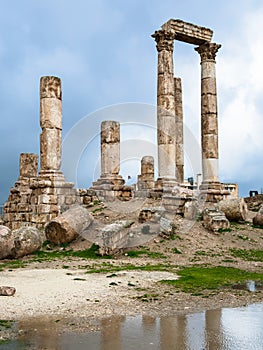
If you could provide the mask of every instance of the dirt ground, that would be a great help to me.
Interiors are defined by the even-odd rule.
[[[112,315],[138,315],[142,314],[156,316],[174,315],[180,313],[191,313],[209,309],[215,309],[223,307],[235,307],[263,301],[263,293],[262,289],[252,292],[245,289],[224,289],[199,296],[179,291],[172,286],[159,283],[164,279],[177,279],[176,271],[183,266],[203,265],[210,266],[228,266],[255,272],[262,272],[263,262],[243,260],[232,256],[230,249],[263,250],[263,230],[252,227],[251,219],[255,214],[250,211],[248,221],[243,223],[232,223],[230,232],[212,233],[203,228],[201,221],[188,221],[178,217],[176,228],[173,239],[165,239],[157,235],[137,249],[159,254],[147,254],[132,258],[128,256],[125,250],[111,259],[102,259],[90,260],[73,257],[66,257],[62,259],[53,259],[49,261],[38,261],[30,256],[21,259],[26,263],[26,267],[17,269],[5,268],[0,273],[0,285],[7,285],[17,288],[14,297],[0,297],[1,319],[19,321],[21,325],[30,319],[47,317],[53,320],[62,320],[59,325],[63,331],[74,324],[74,328],[80,331],[87,327],[91,330],[96,328],[93,321]],[[170,266],[167,271],[128,271],[124,268],[129,264],[136,266],[153,265],[163,265]],[[68,249],[81,250],[90,247],[91,242],[81,237],[68,247],[59,249]],[[87,273],[91,268],[100,270],[108,266],[122,267],[120,271],[114,273]],[[97,211],[96,217],[102,221],[110,221],[110,211]],[[111,217],[112,221],[120,219],[120,215]]]

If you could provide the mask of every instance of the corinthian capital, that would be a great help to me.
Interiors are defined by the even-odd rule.
[[[163,30],[158,30],[160,31],[155,31],[155,32],[152,36],[155,40],[157,44],[156,46],[158,52],[163,50],[172,51],[173,51],[174,37],[174,36],[171,32]]]
[[[211,43],[205,43],[196,48],[194,49],[200,54],[201,58],[201,61],[210,60],[215,60],[216,54],[219,49],[221,46],[221,44]]]

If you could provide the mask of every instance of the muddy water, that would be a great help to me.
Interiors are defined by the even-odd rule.
[[[0,345],[0,349],[5,350],[35,349],[62,350],[82,350],[86,349],[97,350],[124,350],[141,349],[145,350],[152,349],[168,350],[172,349],[185,350],[199,350],[203,349],[216,350],[263,350],[263,304],[255,304],[247,307],[212,310],[194,314],[173,316],[169,317],[160,317],[140,316],[136,317],[124,316],[116,316],[104,319],[98,322],[99,331],[83,333],[70,333],[58,334],[53,324],[49,323],[34,324],[34,330],[28,329],[22,340],[17,340],[5,345]]]

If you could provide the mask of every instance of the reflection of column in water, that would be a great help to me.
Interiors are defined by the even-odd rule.
[[[59,344],[60,342],[58,334],[59,334],[59,325],[53,320],[43,317],[39,318],[35,318],[24,320],[19,322],[19,329],[24,330],[23,335],[18,339],[22,340],[26,340],[26,341],[30,340],[30,346],[35,349],[60,349]]]
[[[101,349],[105,349],[103,350],[109,349],[120,350],[122,349],[121,330],[122,325],[125,320],[125,316],[111,316],[113,317],[106,318],[101,320]]]
[[[206,311],[205,315],[206,329],[206,339],[207,349],[222,349],[224,344],[223,337],[222,327],[221,316],[221,309],[216,309],[218,310],[210,310]]]
[[[166,317],[160,318],[160,349],[166,350],[169,349],[185,349],[185,344],[186,316],[184,315],[178,315],[180,316],[170,317]]]

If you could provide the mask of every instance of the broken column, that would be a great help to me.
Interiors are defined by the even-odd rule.
[[[116,121],[103,121],[101,124],[101,175],[99,179],[93,183],[92,189],[94,189],[98,195],[104,197],[113,196],[118,196],[123,187],[124,183],[123,178],[119,175],[120,165],[120,123]]]
[[[174,77],[174,86],[175,106],[176,128],[176,168],[177,174],[176,178],[177,178],[179,183],[183,183],[184,181],[184,151],[183,118],[182,95],[182,91],[181,78]]]
[[[221,45],[214,43],[205,43],[194,49],[200,54],[201,60],[201,125],[202,147],[202,159],[203,181],[200,187],[201,192],[207,197],[205,200],[215,202],[223,198],[226,191],[222,191],[222,186],[218,178],[218,128],[217,105],[216,76],[215,61],[216,54]]]
[[[141,160],[141,173],[138,177],[137,186],[137,191],[135,192],[135,196],[140,197],[146,197],[148,192],[153,189],[154,189],[155,184],[154,177],[154,158],[151,156],[143,156]]]
[[[33,210],[32,217],[32,223],[38,227],[42,227],[49,221],[68,208],[79,201],[76,191],[74,188],[74,184],[66,181],[61,170],[62,146],[62,97],[61,82],[60,78],[52,76],[46,76],[41,78],[40,83],[40,124],[42,131],[40,138],[40,170],[38,178],[31,182],[32,194],[31,202]]]
[[[42,129],[42,132],[40,136],[40,176],[48,175],[54,177],[51,175],[61,176],[62,172],[60,171],[61,163],[62,125],[62,100],[61,81],[58,77],[47,76],[41,77],[40,84],[40,125]]]
[[[10,189],[10,194],[7,201],[4,206],[4,221],[7,226],[11,229],[16,229],[22,226],[30,225],[32,208],[31,205],[31,198],[32,190],[30,187],[30,183],[32,180],[37,178],[38,170],[38,158],[37,154],[27,153],[20,153],[20,172],[18,180],[15,183],[14,187]]]
[[[155,40],[158,53],[158,76],[157,99],[157,121],[158,157],[158,171],[159,173],[158,184],[163,187],[173,187],[176,183],[176,172],[175,161],[176,157],[175,134],[176,125],[175,118],[175,97],[173,63],[173,50],[174,36],[169,32],[164,30],[160,30],[155,32],[152,36]]]

